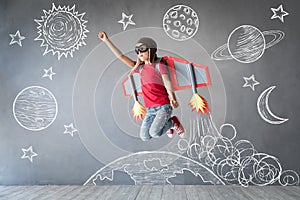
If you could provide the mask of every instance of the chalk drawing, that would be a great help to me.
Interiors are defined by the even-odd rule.
[[[133,180],[136,185],[149,184],[172,184],[171,179],[187,171],[191,172],[195,177],[199,177],[199,183],[204,184],[239,184],[245,187],[251,185],[264,186],[278,183],[283,186],[288,185],[299,185],[299,176],[295,171],[291,170],[283,171],[282,167],[279,161],[276,157],[263,153],[258,152],[250,141],[246,140],[236,140],[237,130],[232,124],[223,124],[218,131],[211,116],[204,117],[204,114],[191,119],[191,125],[189,133],[191,136],[189,142],[185,139],[179,139],[178,144],[185,140],[186,146],[179,150],[185,150],[186,154],[182,154],[164,151],[144,151],[130,154],[119,158],[103,167],[92,175],[83,185],[102,185],[101,182],[107,180],[114,181],[116,171],[120,171],[125,173]]]
[[[117,22],[120,23],[123,25],[123,30],[124,32],[129,24],[132,25],[136,25],[135,22],[132,21],[133,14],[129,15],[130,16],[126,15],[123,11],[122,14],[122,19]]]
[[[47,69],[44,69],[44,75],[41,77],[48,77],[51,81],[53,79],[53,75],[57,74],[55,72],[54,74],[52,67],[51,67]]]
[[[217,132],[214,134],[206,135],[202,132],[203,137],[194,137],[193,141],[189,143],[187,154],[190,158],[201,163],[205,163],[206,166],[210,166],[213,171],[227,184],[239,184],[246,187],[250,185],[256,185],[260,186],[269,185],[276,183],[283,185],[299,185],[299,176],[295,171],[291,170],[283,171],[280,162],[276,157],[263,153],[258,152],[250,141],[244,140],[236,140],[237,132],[236,128],[231,124],[223,124],[218,131],[212,120],[210,126],[211,132]],[[192,129],[198,130],[203,130],[203,125],[194,119],[194,124]],[[196,135],[192,131],[191,134]],[[196,136],[200,134],[197,132]],[[211,120],[213,118],[207,118]]]
[[[65,134],[69,134],[73,137],[74,136],[74,132],[75,132],[79,131],[75,128],[74,127],[73,123],[68,124],[70,125],[64,125],[65,130],[64,133]]]
[[[105,166],[92,175],[83,185],[96,185],[100,184],[104,180],[108,180],[113,181],[114,177],[114,171],[120,171],[125,172],[135,183],[135,185],[150,184],[171,184],[170,179],[175,178],[177,174],[181,174],[185,171],[191,172],[194,176],[199,177],[199,182],[200,180],[204,183],[208,184],[206,183],[217,185],[224,185],[224,183],[221,179],[216,176],[214,172],[204,165],[189,158],[181,155],[170,152],[162,151],[144,151],[131,154],[127,156],[122,157],[116,160]],[[154,165],[156,167],[148,167],[154,163],[152,162],[156,162]]]
[[[284,11],[282,3],[278,8],[271,8],[272,13],[273,11],[273,16],[272,14],[271,19],[276,19],[276,18],[280,19],[281,22],[284,23],[284,17],[289,15],[289,13],[285,11]]]
[[[257,28],[251,25],[241,25],[232,31],[228,38],[227,43],[218,48],[211,54],[211,58],[215,60],[227,60],[234,59],[239,62],[244,63],[252,63],[256,61],[262,57],[266,49],[271,47],[279,42],[283,39],[285,35],[283,31],[277,30],[261,31]],[[272,36],[273,38],[270,42],[266,42],[266,36]]]
[[[28,159],[32,164],[33,160],[33,157],[37,156],[38,154],[33,151],[33,147],[31,145],[30,147],[26,148],[28,149],[22,148],[23,154],[21,158],[22,159]]]
[[[269,155],[265,153],[261,153],[256,150],[251,142],[246,140],[238,140],[234,142],[235,137],[229,138],[221,136],[217,141],[216,145],[211,149],[207,151],[207,157],[203,159],[208,164],[215,170],[219,177],[221,177],[225,182],[225,180],[229,183],[236,183],[236,181],[243,186],[254,185],[261,186],[270,185],[275,183],[286,184],[279,180],[285,180],[286,182],[287,175],[293,176],[293,183],[290,181],[289,184],[294,185],[299,185],[299,176],[295,171],[289,170],[293,173],[286,173],[288,171],[283,171],[279,161],[276,157]],[[227,128],[232,129],[233,132],[237,132],[232,124],[224,124],[221,128],[221,134],[223,135],[225,131],[222,131],[222,129]],[[292,180],[291,178],[288,180]]]
[[[280,185],[285,186],[289,186],[298,185],[300,184],[300,180],[299,176],[295,171],[291,170],[287,170],[283,172],[282,173],[279,181]]]
[[[144,166],[145,166],[147,170],[152,171],[158,171],[164,169],[168,169],[168,165],[164,165],[161,159],[159,158],[152,158],[154,159],[144,160]]]
[[[14,101],[13,106],[13,113],[15,118],[19,125],[28,130],[35,131],[39,131],[45,129],[52,124],[55,120],[57,115],[58,109],[57,101],[52,93],[48,89],[38,86],[31,86],[26,88],[19,92]]]
[[[10,45],[12,45],[16,43],[21,47],[22,47],[22,42],[20,42],[26,38],[23,36],[22,37],[19,30],[16,30],[18,31],[14,34],[9,34],[11,38],[11,40],[9,44]]]
[[[255,86],[260,84],[259,82],[255,80],[255,77],[253,73],[250,77],[243,77],[243,78],[245,82],[246,83],[242,86],[245,87],[250,87],[254,92],[255,90]]]
[[[205,115],[195,116],[191,115],[190,119],[190,131],[191,139],[190,141],[186,141],[187,144],[186,149],[187,156],[195,160],[197,160],[201,157],[206,157],[207,155],[203,153],[203,149],[209,148],[213,148],[215,146],[216,140],[219,136],[219,133],[212,119],[212,115]]]
[[[258,98],[257,103],[257,109],[259,114],[263,120],[271,124],[281,124],[287,121],[288,121],[288,119],[279,117],[272,113],[272,112],[269,106],[269,97],[271,93],[275,88],[277,86],[271,86],[262,92]]]
[[[41,47],[45,47],[43,55],[45,55],[51,51],[53,55],[57,54],[59,61],[62,56],[67,57],[69,54],[73,58],[73,52],[80,49],[78,48],[86,44],[84,40],[85,40],[89,31],[86,28],[86,24],[88,21],[83,19],[85,13],[78,14],[78,11],[75,11],[75,4],[73,7],[65,6],[61,7],[61,6],[56,7],[54,3],[52,5],[52,9],[47,11],[43,10],[44,14],[41,19],[37,19],[33,20],[39,25],[37,26],[39,36],[35,38],[35,41],[41,41]]]
[[[175,40],[182,41],[192,38],[196,33],[198,29],[199,25],[199,19],[197,14],[193,9],[188,6],[184,5],[176,5],[172,7],[165,13],[163,20],[163,27],[165,31],[166,34],[171,38]]]

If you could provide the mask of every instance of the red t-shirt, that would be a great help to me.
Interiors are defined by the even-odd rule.
[[[149,64],[144,64],[142,70],[138,69],[141,67],[137,68],[136,72],[140,73],[142,89],[142,92],[144,99],[145,106],[148,108],[152,107],[161,106],[167,104],[171,103],[170,102],[167,91],[164,85],[163,80],[161,75],[164,74],[168,74],[168,71],[165,65],[161,62],[159,65],[159,73],[155,67],[155,63]]]

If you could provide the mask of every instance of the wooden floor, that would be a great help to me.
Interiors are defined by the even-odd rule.
[[[149,199],[158,200],[162,199],[167,200],[180,200],[184,199],[193,200],[274,200],[300,200],[300,186],[289,186],[285,187],[281,186],[266,186],[262,187],[254,186],[245,187],[237,186],[210,186],[188,185],[171,185],[159,186],[145,185],[141,186],[121,185],[116,185],[112,186],[0,186],[0,200],[16,200],[20,199],[25,200],[33,199],[40,200],[46,199],[61,200],[85,200],[100,199],[117,200],[136,199],[145,200]]]

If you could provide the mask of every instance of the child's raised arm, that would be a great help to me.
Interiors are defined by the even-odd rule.
[[[118,59],[128,66],[132,68],[133,67],[135,66],[135,62],[128,57],[124,55],[123,54],[108,38],[107,34],[104,32],[99,32],[98,36],[99,38],[100,39],[106,44],[115,55]]]

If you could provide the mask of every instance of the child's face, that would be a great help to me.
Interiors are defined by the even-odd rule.
[[[138,57],[142,62],[146,62],[150,59],[148,59],[149,57],[149,53],[148,48],[145,44],[141,43],[137,43],[135,47],[135,51],[138,55]]]
[[[138,57],[142,62],[148,62],[149,58],[149,51],[145,51],[147,52],[139,52]]]

